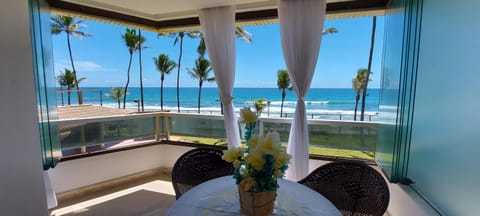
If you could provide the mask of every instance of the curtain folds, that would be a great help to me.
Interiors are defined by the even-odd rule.
[[[235,74],[235,62],[236,58],[235,51],[235,8],[232,6],[223,6],[221,7],[209,8],[201,9],[199,12],[200,23],[207,49],[207,51],[211,61],[224,110],[225,129],[229,148],[236,147],[240,147],[240,140],[239,129],[235,113],[235,109],[232,100],[232,96]]]
[[[298,98],[295,113],[290,132],[287,151],[292,157],[286,176],[287,179],[297,181],[305,177],[308,173],[308,162],[309,156],[308,152],[309,144],[308,130],[304,98],[309,90],[318,58],[323,28],[326,6],[326,0],[304,0],[300,1],[292,0],[278,0],[278,13],[279,17],[281,38],[284,57],[293,88]]]

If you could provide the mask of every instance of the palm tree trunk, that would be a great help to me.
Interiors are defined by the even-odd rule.
[[[181,113],[180,112],[180,105],[179,88],[179,81],[181,66],[181,61],[183,53],[183,37],[184,37],[183,33],[180,33],[180,48],[178,61],[177,76],[176,97],[177,95],[177,112]]]
[[[200,41],[199,45],[197,49],[197,51],[199,54],[201,58],[205,58],[204,57],[206,50],[206,46],[205,41],[203,37],[203,34],[200,39]]]
[[[126,108],[126,102],[128,86],[130,81],[130,70],[133,54],[134,53],[130,53],[130,57],[129,62],[127,73],[127,80],[124,91],[123,110],[124,109]]]
[[[63,91],[63,87],[64,86],[60,85],[61,99],[61,103],[63,107],[64,105],[64,98]]]
[[[120,105],[121,105],[120,99],[117,99],[118,107],[118,109],[120,109]]]
[[[375,37],[376,23],[376,16],[373,16],[372,25],[371,44],[370,48],[369,59],[366,78],[365,81],[365,88],[363,91],[362,99],[361,116],[361,121],[364,121],[365,101],[366,102],[367,91],[370,73],[371,73],[371,67],[373,54]]]
[[[198,102],[198,107],[197,105],[198,109],[198,114],[200,114],[200,107],[201,93],[203,82],[201,79],[199,82],[199,87]]]
[[[356,95],[356,99],[354,113],[354,121],[356,121],[358,107],[358,103],[360,98],[360,94],[358,92]]]
[[[71,94],[70,90],[72,89],[68,88],[67,91],[68,89],[67,95],[68,95],[67,99],[68,105],[71,105]]]
[[[81,92],[79,90],[78,82],[76,74],[76,70],[74,66],[74,63],[71,48],[70,39],[70,35],[71,34],[67,33],[67,42],[69,53],[70,60],[71,62],[72,70],[74,78],[75,83],[75,87],[77,91],[78,99],[78,103],[79,105],[83,104],[83,98]],[[70,102],[69,100],[69,104],[70,106]]]
[[[161,87],[160,91],[161,99],[161,111],[163,111],[163,86],[164,78],[164,74],[162,74],[161,77]]]
[[[283,109],[284,101],[286,94],[285,89],[282,89],[282,95],[281,108],[280,117],[284,116],[283,115]]]
[[[141,36],[141,31],[139,28],[138,32],[139,32],[138,38],[139,37],[140,44],[139,45],[139,67],[140,81],[140,85],[141,103],[141,110],[143,113],[144,109],[144,95],[143,86],[142,69],[142,54],[141,49],[142,51]]]

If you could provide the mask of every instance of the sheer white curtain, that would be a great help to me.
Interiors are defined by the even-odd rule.
[[[308,153],[309,141],[304,98],[309,90],[315,67],[317,62],[321,41],[326,5],[326,0],[278,0],[278,11],[280,26],[282,46],[284,57],[292,84],[298,98],[295,113],[290,132],[287,151],[293,156],[287,171],[286,178],[297,181],[305,177],[308,173]]]
[[[235,74],[235,62],[236,58],[235,51],[235,8],[232,6],[225,6],[221,7],[200,9],[199,14],[200,22],[209,57],[211,61],[224,110],[225,129],[229,148],[240,146],[239,128],[235,114],[235,109],[232,100],[232,96]]]

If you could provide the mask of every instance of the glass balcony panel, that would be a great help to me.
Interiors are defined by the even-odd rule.
[[[206,118],[188,117],[170,117],[170,135],[179,136],[190,136],[208,138],[212,138],[225,139],[226,136],[225,133],[224,119],[217,119],[205,117]]]
[[[210,145],[226,145],[226,139],[224,121],[221,116],[201,116],[185,114],[164,114],[164,116],[153,115],[149,116],[128,116],[128,119],[121,119],[117,117],[113,120],[99,119],[97,123],[91,119],[87,120],[71,121],[65,123],[59,122],[60,137],[63,150],[85,147],[103,144],[119,143],[125,140],[133,139],[131,144],[147,139],[154,139],[156,135],[167,135],[159,139],[168,137],[172,140],[179,140]],[[309,120],[308,127],[310,146],[310,154],[338,157],[346,157],[368,159],[373,159],[376,146],[377,124],[373,123],[340,121]],[[279,133],[281,142],[287,145],[291,126],[290,119],[270,119],[266,118],[260,120],[259,129],[262,129],[264,134],[270,131],[275,131]],[[243,129],[244,125],[240,124],[240,133],[243,139]]]
[[[375,151],[376,139],[376,129],[374,128],[351,125],[353,126],[316,125],[309,125],[310,145],[315,146],[327,148],[344,149],[350,150],[371,151]]]
[[[263,125],[264,134],[270,131],[275,131],[279,133],[280,137],[280,142],[285,143],[287,143],[289,138],[291,123],[282,123],[268,122],[264,122]]]
[[[377,133],[375,124],[365,124],[354,122],[343,122],[340,124],[335,123],[329,124],[309,124],[310,154],[337,157],[357,158],[360,159],[373,160],[375,156],[376,140]]]
[[[134,138],[138,139],[142,138],[153,137],[155,134],[155,118],[150,117],[148,118],[136,118],[121,120],[116,120],[96,122],[82,123],[78,121],[80,123],[59,124],[60,142],[61,142],[62,150],[102,144]]]

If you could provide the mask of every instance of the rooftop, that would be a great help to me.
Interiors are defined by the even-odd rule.
[[[105,107],[92,105],[82,105],[78,106],[57,106],[57,116],[59,120],[71,119],[82,118],[95,118],[102,117],[117,116],[135,113],[137,110],[125,109],[121,109]]]

